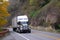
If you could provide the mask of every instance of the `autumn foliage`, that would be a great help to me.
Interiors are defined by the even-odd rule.
[[[7,19],[6,18],[10,15],[7,10],[7,8],[9,4],[7,1],[0,0],[0,27],[4,26],[7,22]]]

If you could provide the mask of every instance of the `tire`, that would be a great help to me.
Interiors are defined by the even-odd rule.
[[[29,28],[28,33],[31,33],[31,30]]]
[[[17,28],[13,28],[13,31],[16,31]]]
[[[22,30],[21,29],[19,33],[22,33],[24,31]]]

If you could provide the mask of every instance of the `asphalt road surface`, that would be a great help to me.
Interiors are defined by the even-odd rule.
[[[48,32],[45,32],[34,30],[33,29],[31,33],[18,33],[11,31],[9,35],[3,38],[2,40],[60,40],[60,34],[52,33]],[[1,40],[1,39],[0,38],[0,40]]]

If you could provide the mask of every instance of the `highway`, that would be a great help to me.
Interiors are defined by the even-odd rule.
[[[3,38],[2,40],[60,40],[60,34],[53,33],[40,31],[34,30],[33,29],[31,33],[19,33],[11,31],[9,35]],[[0,40],[1,40],[1,39],[0,38]]]

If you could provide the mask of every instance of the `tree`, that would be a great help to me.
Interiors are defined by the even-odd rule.
[[[10,17],[10,15],[7,10],[7,8],[9,4],[9,2],[4,0],[0,0],[0,28],[6,24],[7,23],[7,19],[6,19],[9,15]]]

